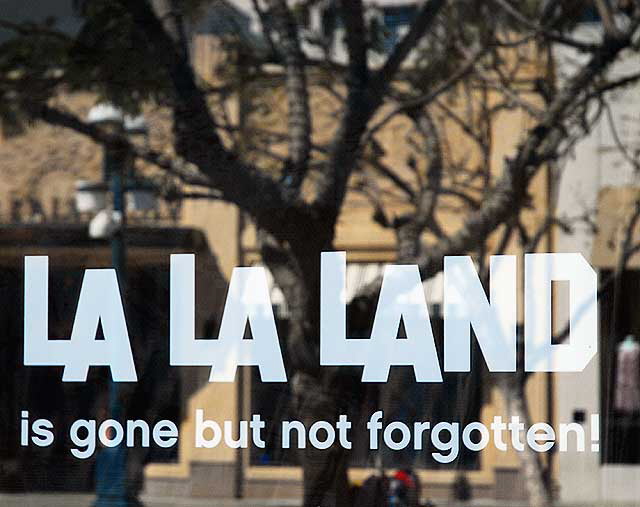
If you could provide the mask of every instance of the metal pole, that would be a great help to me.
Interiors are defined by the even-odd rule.
[[[126,286],[125,271],[125,254],[124,234],[125,218],[124,195],[122,168],[117,166],[111,176],[111,188],[113,196],[113,205],[114,211],[122,213],[122,226],[112,237],[111,241],[112,261],[112,265],[116,272],[121,294],[124,295]],[[112,418],[117,419],[121,416],[121,407],[119,401],[117,383],[111,381],[111,390],[110,409]]]
[[[244,483],[245,479],[244,474],[244,461],[245,455],[249,460],[249,453],[239,447],[236,451],[234,477],[234,497],[240,500],[244,495]],[[248,383],[248,378],[245,383],[246,374],[245,367],[237,367],[236,398],[236,417],[238,421],[244,420],[245,402],[245,384]],[[240,82],[241,87],[238,93],[239,113],[239,124],[242,140],[248,139],[245,131],[247,115],[249,110],[250,103],[246,88],[243,84],[246,76],[241,76]],[[238,209],[238,218],[236,234],[236,245],[238,262],[240,266],[245,266],[245,259],[242,238],[245,226],[245,219],[243,211]],[[241,53],[238,67],[243,74],[246,67]],[[241,140],[241,151],[245,151],[245,142]]]
[[[244,494],[244,451],[240,446],[236,451],[234,482],[234,497],[238,499],[242,498]],[[241,366],[237,368],[236,399],[236,417],[238,421],[244,420],[245,402],[245,367]],[[244,267],[245,261],[242,240],[242,236],[245,224],[243,211],[238,210],[237,239],[237,252],[239,265]]]
[[[113,448],[104,448],[97,457],[96,468],[96,490],[97,496],[95,507],[128,507],[132,505],[139,505],[136,499],[131,497],[127,483],[127,467],[126,448],[121,445]],[[123,174],[124,170],[123,157],[121,153],[115,153],[105,146],[104,156],[103,175],[111,190],[113,201],[113,211],[122,213],[122,224],[120,228],[111,238],[111,247],[112,265],[116,273],[121,294],[124,294],[126,281],[125,270],[126,253],[124,240],[125,212]],[[119,394],[119,387],[117,383],[110,380],[109,385],[109,418],[120,421],[123,412]]]

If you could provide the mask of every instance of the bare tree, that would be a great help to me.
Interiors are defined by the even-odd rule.
[[[395,230],[399,261],[417,263],[425,280],[441,271],[443,256],[487,251],[486,239],[502,230],[507,242],[529,203],[530,184],[543,168],[563,156],[589,129],[596,117],[592,105],[605,100],[607,91],[638,79],[637,75],[613,82],[606,79],[607,68],[626,50],[635,50],[640,13],[636,6],[613,7],[610,2],[595,2],[603,22],[603,37],[594,44],[573,39],[570,30],[581,13],[570,11],[572,2],[556,2],[543,9],[535,2],[517,4],[503,0],[489,2],[432,0],[421,2],[405,35],[374,66],[375,34],[366,19],[363,0],[342,0],[335,5],[345,28],[346,62],[336,60],[328,49],[319,61],[304,52],[302,30],[289,3],[283,0],[255,1],[271,54],[266,58],[250,53],[243,62],[245,80],[262,73],[262,64],[276,62],[281,68],[286,92],[287,126],[285,134],[242,130],[211,104],[215,97],[223,97],[234,84],[215,89],[201,82],[193,70],[184,22],[196,2],[107,0],[79,3],[87,24],[77,37],[70,37],[46,25],[1,23],[18,36],[4,45],[0,66],[0,86],[5,114],[23,115],[81,132],[101,144],[119,146],[171,176],[172,192],[191,193],[190,186],[205,189],[208,195],[237,205],[257,226],[262,256],[285,295],[291,313],[287,345],[294,377],[292,383],[301,419],[308,421],[339,415],[342,391],[357,385],[356,375],[318,366],[320,252],[332,249],[337,221],[347,193],[352,186],[372,197],[376,221]],[[173,123],[172,154],[131,143],[128,139],[85,123],[75,112],[57,108],[50,98],[68,89],[90,89],[125,106],[151,100],[171,108]],[[338,446],[324,451],[304,450],[304,506],[345,505],[347,456]],[[376,132],[398,114],[411,119],[420,138],[427,165],[414,168],[412,182],[376,157]],[[324,84],[340,100],[335,131],[328,145],[314,146],[312,135],[314,112],[310,104],[310,71],[328,71],[336,78]],[[491,127],[495,114],[504,109],[525,111],[533,123],[497,175],[489,166],[492,150]],[[557,87],[553,79],[537,74],[521,82],[522,68],[548,58],[551,44],[566,44],[587,56],[572,77]],[[287,154],[268,153],[277,170],[269,171],[233,140],[250,133],[286,144]],[[447,160],[445,122],[461,130],[480,155],[474,168],[463,160]],[[537,457],[523,456],[532,506],[548,505],[548,498]],[[376,196],[375,181],[381,176],[412,210],[399,217],[390,217]],[[459,207],[463,224],[454,231],[442,229],[437,216],[445,199]],[[527,412],[521,381],[510,399],[514,412]],[[462,109],[451,108],[443,98],[454,91],[463,94]],[[374,306],[376,284],[363,292]]]

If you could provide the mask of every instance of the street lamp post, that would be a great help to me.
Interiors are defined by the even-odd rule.
[[[111,227],[104,227],[104,237],[110,237],[112,264],[116,272],[121,293],[124,293],[126,284],[126,250],[124,238],[124,227],[126,222],[125,179],[127,175],[129,156],[122,148],[105,146],[103,157],[103,188],[111,190],[112,200],[112,211],[109,219],[113,222]],[[127,479],[127,469],[126,448],[122,445],[115,447],[105,447],[96,456],[96,496],[95,507],[128,507],[140,505],[136,492],[129,485]],[[88,121],[120,133],[138,134],[146,132],[146,125],[142,117],[131,118],[125,116],[120,109],[108,104],[98,104],[91,109],[88,116]],[[123,411],[118,383],[109,381],[109,418],[120,420]],[[100,232],[93,231],[94,236],[100,237]]]

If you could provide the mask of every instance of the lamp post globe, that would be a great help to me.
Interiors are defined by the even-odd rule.
[[[87,123],[94,125],[105,125],[112,124],[118,126],[124,125],[125,121],[125,115],[121,109],[109,103],[99,103],[93,106],[92,106],[87,115]]]
[[[129,115],[125,115],[123,123],[125,132],[131,135],[148,135],[148,125],[145,116],[141,114],[133,116]]]

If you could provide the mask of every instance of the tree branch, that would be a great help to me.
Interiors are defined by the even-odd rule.
[[[417,204],[414,219],[419,230],[421,231],[426,227],[433,222],[436,207],[442,184],[443,162],[443,158],[439,134],[432,118],[428,111],[421,109],[417,109],[409,113],[424,139],[425,146],[424,150],[429,159],[429,166],[427,172],[427,178],[426,185],[421,189],[419,198]]]
[[[621,36],[621,34],[615,22],[615,20],[609,0],[594,0],[594,2],[599,14],[607,37],[615,39]]]
[[[288,114],[289,152],[290,166],[288,166],[290,179],[289,186],[298,189],[308,168],[308,163],[311,146],[311,116],[305,66],[305,57],[300,47],[299,36],[295,20],[285,0],[267,0],[279,35],[280,50],[283,55],[286,72],[286,90],[288,105]]]
[[[549,41],[554,42],[568,46],[582,52],[593,52],[598,50],[599,46],[595,44],[586,43],[567,37],[560,33],[547,29],[531,20],[526,16],[513,7],[510,3],[505,0],[493,0],[496,5],[525,27],[533,31],[536,36],[539,36]]]
[[[341,8],[344,20],[346,44],[349,57],[348,73],[347,78],[356,88],[364,88],[368,82],[367,45],[366,28],[364,24],[364,16],[362,0],[341,0]]]
[[[638,28],[640,20],[634,19],[624,36],[616,39],[605,39],[586,64],[557,93],[540,120],[529,132],[527,138],[519,145],[515,158],[506,160],[503,173],[490,195],[485,198],[480,209],[469,216],[461,228],[453,235],[445,238],[432,245],[418,257],[418,263],[422,279],[428,279],[442,270],[443,257],[451,255],[459,255],[467,253],[479,244],[502,224],[518,214],[527,201],[525,197],[528,186],[533,177],[538,173],[549,153],[555,152],[560,144],[566,140],[572,122],[582,125],[582,119],[573,114],[577,105],[583,103],[589,95],[590,88],[615,59],[620,52],[629,46]],[[363,288],[361,295],[367,297],[377,292],[381,281],[377,279]]]
[[[384,94],[384,90],[395,77],[401,66],[405,61],[410,52],[414,49],[427,30],[432,24],[437,15],[446,2],[446,0],[428,0],[423,5],[405,36],[398,42],[382,67],[376,74],[374,81],[381,90],[376,93],[381,95]]]
[[[385,125],[395,116],[412,108],[421,107],[425,107],[442,94],[447,92],[457,84],[472,71],[475,65],[486,52],[486,48],[479,51],[465,61],[460,68],[434,89],[418,97],[408,98],[390,111],[381,119],[369,128],[366,139],[372,136]]]
[[[566,113],[572,110],[573,106],[580,101],[588,88],[602,73],[622,50],[629,45],[631,35],[638,28],[636,23],[625,38],[604,41],[599,51],[595,53],[589,61],[558,93],[538,124],[530,130],[527,138],[519,147],[514,159],[506,161],[503,174],[492,194],[484,202],[480,210],[472,215],[454,236],[431,247],[421,258],[419,264],[423,278],[427,278],[440,271],[443,257],[447,255],[463,254],[488,235],[515,213],[519,211],[525,202],[524,197],[528,184],[541,168],[541,156],[554,150],[564,139],[572,118],[565,117]]]
[[[108,132],[96,126],[83,121],[74,114],[41,104],[27,104],[26,109],[32,117],[40,119],[52,125],[63,127],[84,135],[101,145],[118,147],[125,150],[133,155],[162,169],[187,184],[212,188],[212,182],[192,165],[178,158],[173,158],[151,149],[133,144],[125,135]]]
[[[212,186],[220,191],[224,200],[234,203],[250,214],[258,226],[268,230],[281,240],[293,234],[297,219],[310,216],[308,207],[294,196],[290,196],[280,184],[256,168],[241,161],[237,154],[226,149],[216,131],[216,125],[211,115],[205,95],[196,83],[194,74],[189,61],[163,26],[147,0],[133,2],[118,0],[132,15],[135,22],[147,36],[151,50],[160,64],[166,68],[171,79],[175,93],[174,118],[174,145],[177,154],[197,167],[210,181]]]
[[[332,214],[335,222],[341,202],[344,198],[349,177],[355,165],[356,158],[361,149],[363,135],[370,120],[380,107],[393,79],[411,51],[433,23],[438,13],[447,0],[428,0],[423,5],[408,32],[396,46],[381,69],[372,76],[365,87],[360,81],[348,82],[349,90],[344,114],[332,144],[327,170],[318,181],[317,197],[314,203],[315,207]],[[357,60],[350,60],[350,64],[357,65]],[[356,55],[361,54],[359,49]]]

